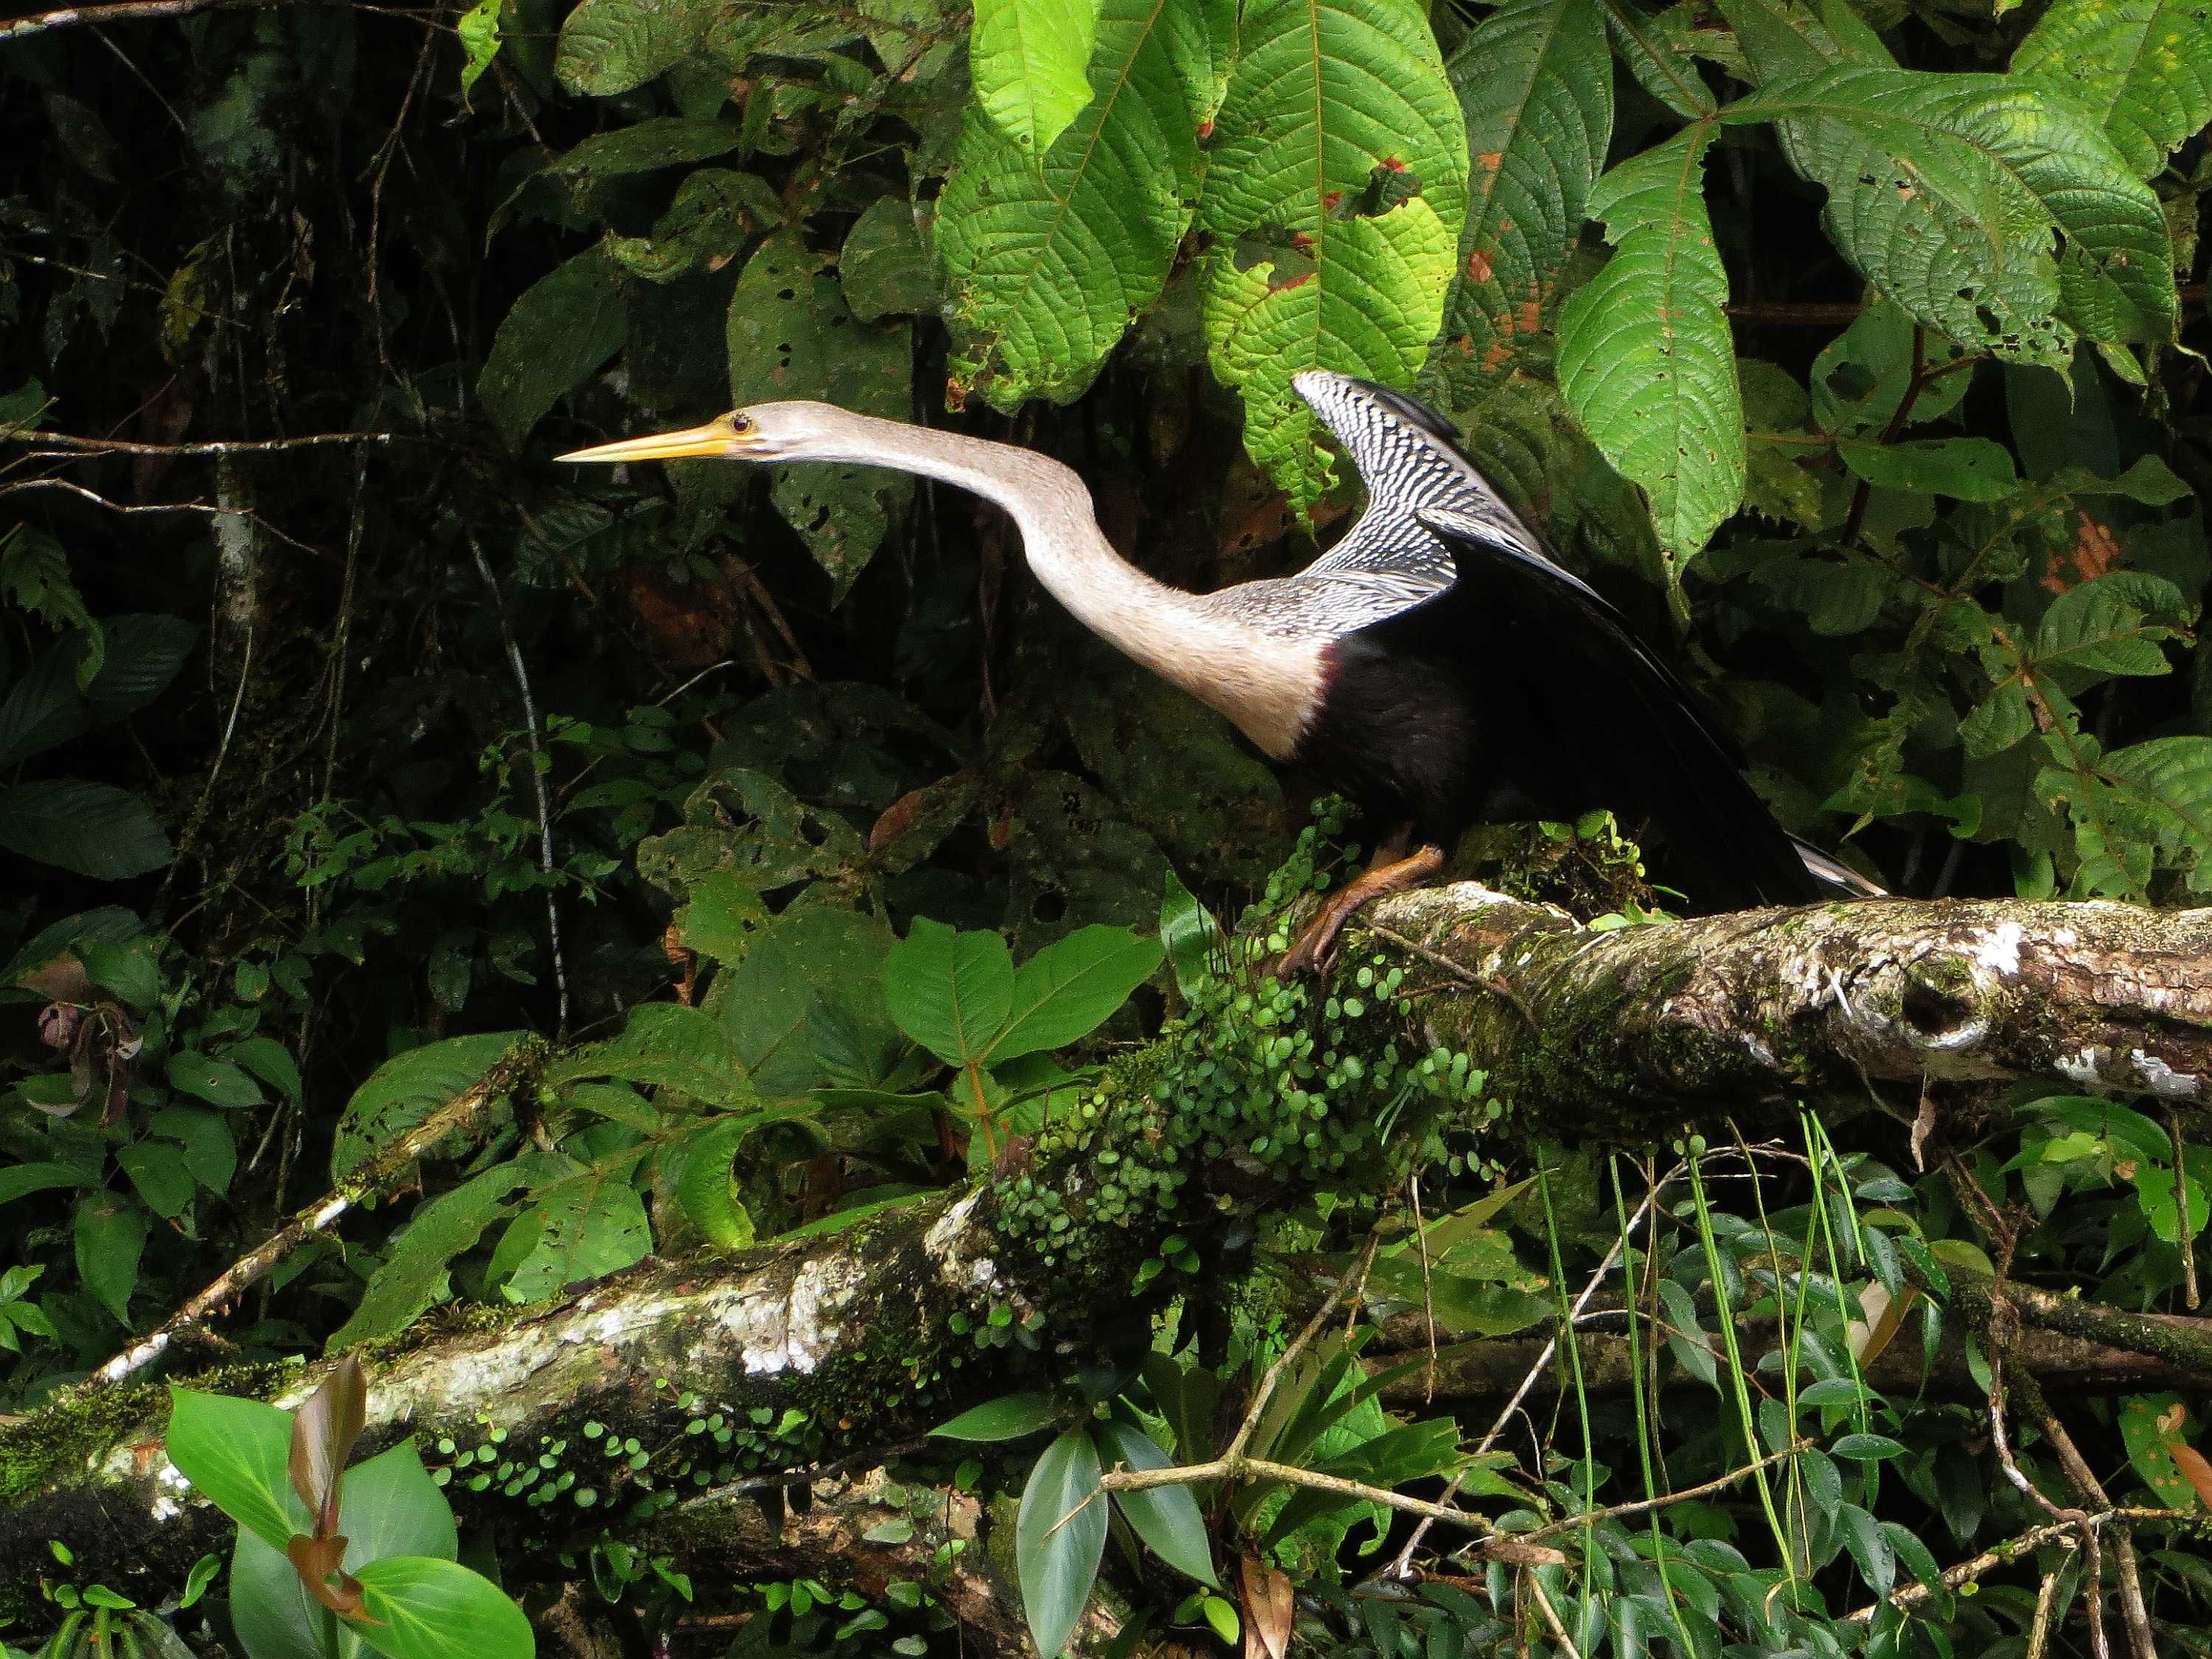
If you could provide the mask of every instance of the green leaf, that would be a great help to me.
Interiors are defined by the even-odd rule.
[[[751,1215],[739,1197],[732,1175],[732,1161],[743,1139],[762,1123],[760,1114],[711,1121],[702,1131],[688,1138],[683,1145],[684,1164],[674,1189],[685,1215],[714,1249],[728,1253],[750,1248],[757,1237]]]
[[[1467,207],[1467,129],[1419,0],[1249,0],[1238,20],[1237,58],[1216,123],[1199,227],[1215,240],[1201,289],[1201,318],[1215,373],[1243,398],[1247,448],[1305,512],[1328,484],[1332,469],[1314,446],[1315,422],[1290,385],[1296,372],[1319,367],[1401,386],[1410,385],[1437,333]]]
[[[744,143],[744,131],[736,125],[715,120],[662,116],[617,126],[582,140],[550,165],[554,172],[568,185],[572,194],[585,195],[605,180],[694,163],[726,154]]]
[[[451,1507],[422,1465],[411,1437],[349,1470],[341,1488],[337,1532],[348,1540],[341,1566],[353,1572],[368,1562],[393,1556],[455,1557],[458,1540]],[[309,1596],[289,1559],[242,1528],[233,1556],[230,1606],[243,1645],[253,1659],[324,1659],[322,1607]],[[342,1659],[359,1653],[352,1627],[341,1626]]]
[[[1870,50],[1855,50],[1856,40],[1842,40],[1808,7],[1793,0],[1721,0],[1720,7],[1760,83],[1816,74],[1830,67],[1854,61],[1893,67],[1893,61],[1875,39]]]
[[[1188,1485],[1178,1484],[1115,1493],[1113,1500],[1140,1539],[1167,1565],[1204,1583],[1218,1586],[1212,1564],[1210,1540],[1196,1500]],[[1112,1418],[1097,1425],[1105,1452],[1130,1470],[1143,1471],[1172,1467],[1172,1459],[1150,1437],[1129,1424]]]
[[[246,1530],[281,1554],[289,1538],[307,1522],[306,1510],[291,1490],[288,1468],[292,1431],[292,1414],[261,1402],[216,1395],[172,1385],[172,1413],[163,1448],[170,1462],[204,1496]]]
[[[749,259],[729,301],[726,337],[732,404],[791,398],[817,398],[861,413],[905,420],[911,411],[912,343],[908,324],[861,324],[851,314],[837,278],[796,234],[779,234],[765,240]],[[808,463],[773,468],[771,499],[831,580],[833,598],[841,599],[884,539],[894,514],[911,498],[914,480],[905,473],[837,463]]]
[[[676,924],[684,945],[702,956],[732,967],[744,959],[756,934],[769,924],[769,915],[757,892],[732,872],[714,871],[688,884],[686,904],[677,913]]]
[[[33,781],[0,791],[0,848],[32,860],[98,879],[123,879],[161,868],[171,863],[174,850],[160,823],[142,799],[112,786],[80,779],[66,778]]]
[[[1569,258],[1577,246],[1592,185],[1602,167],[1614,119],[1612,75],[1599,0],[1509,0],[1471,31],[1447,66],[1465,114],[1471,163],[1468,215],[1459,247],[1461,275],[1454,284],[1444,326],[1452,341],[1441,356],[1445,374],[1460,397],[1510,362],[1544,325]]]
[[[882,981],[888,1012],[901,1030],[950,1066],[981,1062],[1013,1017],[1016,977],[1005,939],[993,932],[958,932],[926,918],[916,918],[906,939],[895,945],[883,961]]]
[[[937,313],[941,297],[936,270],[916,222],[915,210],[902,196],[887,195],[870,204],[847,234],[838,256],[838,276],[846,304],[857,320],[871,324],[890,315]],[[940,194],[938,211],[945,211]]]
[[[2010,453],[1993,441],[1972,436],[1883,442],[1838,440],[1838,448],[1851,474],[1879,487],[1984,502],[2002,500],[2018,490],[2020,483]]]
[[[2182,616],[2192,609],[2179,590],[2164,579],[2138,572],[2115,570],[2070,588],[2051,605],[2038,629],[2033,654],[2039,673],[2059,667],[2087,672],[2069,676],[2063,683],[2069,691],[2083,689],[2091,678],[2107,675],[2156,676],[2172,672],[2162,642],[2185,636],[2179,627],[2149,621],[2154,615]]]
[[[79,1186],[86,1181],[82,1171],[58,1162],[34,1162],[0,1167],[0,1204],[4,1204],[35,1192]]]
[[[1827,222],[1837,246],[1861,272],[1917,319],[1972,348],[2015,360],[2063,366],[2071,352],[2071,329],[2106,342],[2169,338],[2176,308],[2169,241],[2158,200],[2085,116],[2039,87],[1990,75],[1940,75],[1856,64],[1775,84],[1729,107],[1724,119],[1776,121],[1785,152],[1799,172],[1828,190]]]
[[[2212,123],[2212,10],[2200,0],[2056,0],[2013,53],[2010,76],[2051,87],[2098,118],[2137,178],[2148,179],[2161,168],[2170,153]]]
[[[554,73],[569,91],[607,98],[629,92],[665,72],[702,41],[716,9],[691,0],[583,0],[562,21],[554,60]]]
[[[489,68],[501,46],[500,21],[501,0],[478,0],[456,21],[456,32],[464,48],[465,58],[460,75],[461,88],[465,94]]]
[[[1873,1516],[1856,1504],[1845,1504],[1839,1506],[1838,1516],[1844,1541],[1869,1587],[1877,1598],[1888,1595],[1895,1580],[1896,1566],[1895,1553],[1889,1540]]]
[[[172,1147],[155,1141],[138,1141],[118,1149],[115,1158],[149,1209],[165,1219],[173,1220],[184,1214],[193,1196],[194,1180]]]
[[[482,1079],[526,1033],[509,1031],[478,1034],[448,1039],[409,1050],[383,1063],[356,1091],[341,1115],[331,1153],[332,1179],[341,1182],[390,1143],[400,1138]]]
[[[928,1431],[934,1437],[981,1443],[1006,1441],[1023,1437],[1052,1425],[1057,1413],[1052,1396],[1041,1392],[1009,1395],[971,1408]]]
[[[602,251],[594,247],[557,267],[526,290],[500,325],[477,384],[478,397],[509,447],[515,447],[559,398],[575,389],[621,348],[628,334],[628,322],[617,269]]]
[[[1559,382],[1576,417],[1614,466],[1648,492],[1658,536],[1675,575],[1742,501],[1747,470],[1733,343],[1723,309],[1729,291],[1702,192],[1704,157],[1715,128],[1702,124],[1611,170],[1595,187],[1589,210],[1604,220],[1616,252],[1600,272],[1571,298],[1560,314],[1558,362]]]
[[[1863,1462],[1881,1461],[1903,1455],[1906,1449],[1899,1443],[1890,1437],[1871,1433],[1855,1433],[1841,1437],[1827,1449],[1830,1455]]]
[[[1000,129],[1027,155],[1042,155],[1093,96],[1085,75],[1099,15],[1099,0],[976,0],[970,42],[970,64],[976,100]]]
[[[574,1284],[617,1272],[641,1260],[652,1248],[652,1231],[641,1200],[628,1179],[643,1149],[632,1148],[587,1164],[562,1153],[554,1158],[568,1173],[533,1192],[530,1206],[510,1225],[509,1235],[527,1242],[528,1247],[500,1285],[501,1293],[512,1303],[541,1302]]]
[[[436,1301],[446,1286],[448,1266],[454,1257],[475,1247],[486,1228],[509,1213],[511,1194],[527,1180],[527,1172],[512,1161],[495,1165],[454,1188],[422,1203],[377,1265],[349,1317],[326,1340],[325,1349],[332,1353],[400,1331]]]
[[[1059,1048],[1081,1039],[1113,1014],[1162,963],[1164,953],[1159,941],[1126,930],[1094,924],[1041,949],[1013,974],[1010,1016],[983,1057],[994,1065],[1030,1054]]]
[[[1220,924],[1170,869],[1165,880],[1159,924],[1159,938],[1173,965],[1178,990],[1187,998],[1212,970],[1215,961],[1226,951],[1225,936]]]
[[[1195,134],[1210,98],[1212,9],[1195,0],[1104,0],[1090,70],[1090,103],[1039,160],[977,111],[963,126],[935,218],[937,250],[952,289],[953,379],[1007,411],[1034,395],[1066,402],[1084,390],[1131,321],[1158,300],[1192,216],[1200,167]]]
[[[106,618],[100,625],[106,639],[103,664],[82,690],[94,718],[103,721],[117,720],[150,705],[173,681],[198,642],[200,629],[179,617],[157,615],[131,615]]]
[[[123,1325],[131,1327],[127,1304],[137,1285],[149,1226],[144,1212],[124,1196],[104,1192],[82,1202],[76,1213],[74,1231],[75,1258],[84,1288]]]
[[[231,1045],[225,1052],[226,1057],[276,1089],[295,1104],[301,1100],[304,1085],[295,1060],[285,1045],[270,1037],[251,1037]]]
[[[2060,789],[2078,791],[2088,798],[2068,799],[2086,865],[2096,860],[2091,883],[2097,891],[2133,896],[2143,884],[2112,863],[2110,848],[2093,842],[2093,826],[2100,819],[2114,824],[2123,837],[2151,843],[2160,865],[2184,872],[2191,892],[2212,891],[2212,738],[2180,736],[2153,739],[2104,756],[2091,781],[2047,773]]]
[[[173,1054],[166,1063],[166,1074],[172,1087],[221,1108],[234,1109],[248,1109],[264,1104],[266,1097],[253,1079],[240,1066],[194,1050],[185,1050]]]
[[[363,1564],[356,1572],[362,1588],[365,1613],[378,1624],[359,1623],[349,1627],[364,1643],[392,1659],[529,1659],[534,1652],[534,1637],[528,1620],[514,1601],[489,1579],[451,1560],[434,1557],[401,1555]]]
[[[1088,1432],[1078,1426],[1055,1438],[1036,1461],[1022,1494],[1016,1525],[1016,1560],[1027,1621],[1042,1659],[1054,1659],[1066,1648],[1086,1605],[1099,1568],[1108,1530],[1108,1505],[1099,1487],[1102,1469],[1097,1450]]]
[[[542,1079],[550,1086],[585,1079],[605,1079],[678,1090],[700,1102],[714,1105],[734,1105],[753,1098],[734,1045],[717,1021],[699,1009],[671,1003],[650,1003],[634,1009],[621,1035],[606,1042],[591,1045],[546,1067]]]

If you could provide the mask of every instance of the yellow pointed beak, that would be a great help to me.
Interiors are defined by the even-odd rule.
[[[562,454],[554,459],[566,462],[615,463],[696,458],[742,458],[745,441],[735,429],[728,415],[696,428],[605,444]]]

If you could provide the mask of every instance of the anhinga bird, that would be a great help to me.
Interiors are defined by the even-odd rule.
[[[1595,591],[1565,568],[1455,445],[1453,429],[1422,405],[1384,388],[1334,373],[1306,371],[1293,384],[1352,458],[1370,495],[1366,512],[1328,553],[1297,574],[1195,595],[1166,586],[1126,562],[1107,541],[1081,478],[1058,461],[1013,446],[799,400],[753,405],[689,430],[601,445],[560,459],[601,463],[709,456],[757,462],[810,460],[890,467],[957,485],[994,502],[1013,519],[1036,577],[1079,622],[1132,659],[1225,714],[1271,758],[1308,764],[1389,835],[1373,867],[1334,895],[1281,965],[1285,973],[1317,964],[1347,917],[1366,901],[1434,875],[1461,833],[1478,820],[1567,819],[1599,806],[1659,827],[1688,892],[1711,910],[1810,901],[1838,887],[1871,890],[1857,875],[1784,832],[1745,778],[1740,750]]]

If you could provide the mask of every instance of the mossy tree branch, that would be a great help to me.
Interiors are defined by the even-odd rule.
[[[1061,1376],[1072,1359],[1142,1342],[1148,1308],[1129,1288],[1170,1231],[1191,1239],[1318,1185],[1383,1196],[1402,1187],[1375,1136],[1376,1095],[1419,1083],[1432,1119],[1501,1097],[1554,1134],[1629,1134],[1640,1145],[1668,1121],[1743,1115],[1832,1091],[1863,1099],[1868,1082],[2045,1077],[2079,1085],[2151,1086],[2186,1108],[2212,1062],[2212,987],[2195,965],[2212,952],[2212,911],[2163,915],[2112,905],[1853,903],[1592,933],[1553,911],[1464,885],[1385,900],[1348,939],[1334,993],[1239,1012],[1223,1001],[1201,1023],[1117,1060],[1092,1092],[993,1178],[823,1237],[714,1262],[655,1263],[527,1313],[436,1315],[371,1363],[370,1445],[412,1431],[460,1470],[453,1491],[517,1536],[558,1539],[573,1522],[673,1527],[676,1496],[761,1469],[806,1470],[905,1438],[978,1399]],[[82,1573],[155,1601],[228,1526],[181,1491],[162,1454],[163,1392],[134,1383],[81,1391],[0,1431],[0,1598],[24,1614],[49,1537],[69,1542]],[[2189,1368],[2202,1364],[2196,1332],[2136,1330],[2118,1315],[2080,1338]],[[206,1384],[288,1402],[307,1393],[313,1376],[272,1368],[208,1379]],[[1488,1083],[1432,1082],[1419,1060],[1439,1045],[1467,1055]],[[690,1425],[719,1414],[737,1433],[726,1474]],[[1299,1092],[1276,1067],[1310,1034],[1315,1065]],[[773,1570],[732,1544],[725,1573]],[[552,1454],[552,1472],[501,1474]],[[1393,1151],[1421,1144],[1401,1123]]]

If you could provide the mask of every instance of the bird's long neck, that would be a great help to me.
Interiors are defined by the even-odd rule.
[[[1017,447],[917,425],[868,419],[864,439],[845,459],[896,468],[958,486],[994,502],[1015,520],[1027,562],[1042,586],[1085,627],[1144,666],[1226,714],[1266,749],[1286,754],[1308,711],[1285,703],[1310,691],[1267,658],[1267,645],[1216,611],[1203,598],[1167,586],[1135,568],[1116,553],[1097,523],[1090,493],[1076,472],[1054,459]]]

